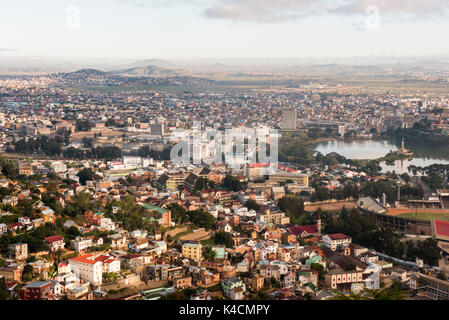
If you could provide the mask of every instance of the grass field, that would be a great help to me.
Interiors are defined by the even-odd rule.
[[[305,211],[314,212],[320,208],[324,211],[339,211],[344,207],[347,209],[357,208],[357,205],[355,201],[346,201],[344,202],[327,203],[321,204],[313,204],[305,206]]]
[[[431,220],[435,219],[436,220],[449,221],[449,214],[447,213],[427,212],[418,212],[416,216],[418,218],[416,219],[425,220]],[[413,212],[406,212],[408,213],[403,213],[396,216],[407,218],[411,218],[414,219],[415,217],[415,213]]]

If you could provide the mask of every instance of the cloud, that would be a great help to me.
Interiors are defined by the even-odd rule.
[[[127,4],[139,7],[154,7],[169,6],[192,5],[203,5],[208,2],[206,1],[208,0],[116,0],[117,3],[122,4]]]
[[[204,15],[209,18],[230,20],[239,21],[272,22],[278,22],[296,19],[313,14],[317,13],[319,8],[324,1],[320,0],[303,0],[299,1],[289,0],[220,0],[219,2],[205,10]]]
[[[258,22],[281,22],[306,17],[322,15],[333,15],[349,17],[367,15],[367,9],[371,6],[376,6],[379,10],[379,14],[390,20],[397,20],[407,18],[425,18],[447,15],[449,6],[449,0],[218,0],[215,4],[205,9],[204,16],[213,19],[219,19],[235,21]]]

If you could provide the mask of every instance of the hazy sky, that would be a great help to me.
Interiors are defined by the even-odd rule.
[[[449,55],[449,17],[448,12],[449,0],[225,0],[38,0],[17,0],[11,1],[1,0],[0,21],[0,56],[22,56],[76,58],[99,57],[115,59],[144,59],[264,57],[340,57],[374,55],[400,56],[405,55]]]

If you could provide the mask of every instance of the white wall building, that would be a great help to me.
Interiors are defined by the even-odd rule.
[[[346,247],[347,245],[348,247],[351,242],[351,237],[348,236],[340,233],[335,233],[337,234],[332,234],[324,235],[322,238],[323,243],[329,248],[334,251],[340,246]]]
[[[78,277],[84,281],[89,282],[95,285],[102,284],[103,262],[95,259],[96,257],[92,254],[87,254],[70,259],[69,260],[69,264],[72,270],[76,275]]]

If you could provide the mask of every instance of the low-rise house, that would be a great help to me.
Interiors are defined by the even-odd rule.
[[[127,249],[128,247],[128,242],[127,238],[124,234],[118,233],[116,234],[108,236],[111,241],[111,243],[110,245],[112,249],[119,250]]]
[[[100,228],[105,231],[114,231],[116,228],[116,223],[114,222],[109,218],[102,218],[100,221]]]
[[[19,217],[18,220],[18,222],[23,223],[21,224],[25,225],[31,224],[30,218],[28,217]]]
[[[64,249],[65,245],[65,242],[62,236],[60,235],[54,235],[56,236],[46,237],[44,240],[45,244],[50,252],[55,252],[61,249],[61,250]]]
[[[24,300],[49,300],[53,299],[54,294],[53,293],[52,281],[33,281],[28,284],[22,288],[22,292],[21,292],[23,301]]]
[[[379,290],[380,288],[380,272],[375,272],[371,274],[364,274],[364,284],[365,288],[373,290]]]
[[[149,247],[149,241],[145,238],[139,238],[131,245],[131,249],[138,251]]]
[[[18,202],[18,197],[14,196],[4,196],[2,200],[3,205],[6,205],[17,206]]]
[[[250,290],[253,291],[258,291],[263,289],[265,280],[264,277],[258,274],[248,274],[250,275],[244,278],[245,283]]]
[[[70,241],[70,246],[77,252],[82,252],[86,250],[88,248],[93,246],[93,243],[91,238],[83,238],[78,236],[74,239]]]
[[[59,297],[63,295],[64,293],[64,286],[59,283],[59,282],[54,280],[50,280],[53,292],[53,296],[55,297]]]
[[[8,230],[12,232],[16,232],[22,229],[25,226],[22,223],[18,222],[14,223],[12,223],[7,225]]]
[[[230,296],[231,300],[240,300],[244,299],[245,295],[245,290],[243,287],[239,286],[232,288],[230,292]]]
[[[72,289],[68,292],[67,293],[67,299],[70,300],[92,300],[93,298],[93,294],[91,290],[90,289],[90,284],[88,283],[84,283]]]
[[[221,282],[222,291],[224,296],[232,299],[233,298],[235,299],[236,297],[240,298],[242,293],[243,295],[246,290],[246,286],[244,282],[241,279],[237,278],[233,278],[229,279],[226,279]],[[233,290],[237,288],[241,288],[242,292],[239,291]],[[231,296],[231,291],[233,291],[233,293]]]
[[[192,283],[192,277],[180,277],[178,278],[174,278],[173,281],[173,286],[177,289],[183,289],[191,287]]]
[[[345,247],[349,246],[351,243],[351,237],[348,236],[340,233],[335,233],[337,234],[332,234],[324,235],[322,238],[324,245],[334,251],[340,246]]]
[[[396,279],[403,283],[408,283],[410,279],[410,277],[408,271],[400,267],[392,267],[394,268],[384,269],[385,271],[390,273],[391,278]]]
[[[287,273],[289,274],[284,275],[284,277],[282,281],[282,286],[285,288],[289,288],[294,286],[296,282],[296,275],[292,272]]]
[[[230,232],[228,233],[232,232],[233,228],[232,227],[229,223],[225,222],[224,222],[220,224],[220,230],[226,232]]]
[[[42,260],[38,260],[33,262],[28,263],[29,265],[33,267],[33,272],[37,274],[41,274],[45,271],[48,271],[50,267],[51,264],[46,262]]]
[[[55,213],[51,208],[44,206],[43,206],[39,208],[40,211],[43,219],[45,223],[55,223],[56,219]]]
[[[22,271],[22,267],[18,265],[14,265],[16,266],[10,266],[0,267],[0,276],[3,276],[8,282],[8,280],[15,281],[20,281],[21,279]]]
[[[195,293],[190,296],[190,300],[199,300],[197,301],[204,300],[211,300],[211,297],[207,290],[201,290]]]
[[[0,223],[0,235],[3,234],[7,233],[8,232],[8,228],[6,224],[2,223]]]
[[[276,265],[264,264],[260,266],[260,270],[259,271],[261,276],[262,276],[266,279],[274,278],[278,281],[280,280],[281,274],[281,270],[279,265]]]

